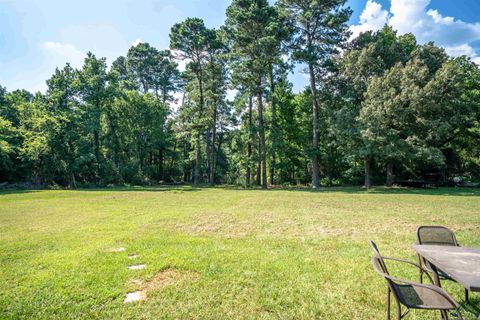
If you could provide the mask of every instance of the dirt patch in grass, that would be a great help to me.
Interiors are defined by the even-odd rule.
[[[198,278],[198,274],[194,272],[185,271],[181,271],[176,269],[171,268],[162,271],[156,275],[150,280],[142,285],[141,290],[134,292],[138,298],[134,300],[129,301],[125,300],[125,303],[135,301],[142,301],[148,299],[148,295],[152,292],[161,290],[167,287],[172,286],[178,283],[186,281],[194,281]],[[128,293],[127,296],[128,299],[128,295],[133,293]]]
[[[347,230],[347,228],[338,228],[334,226],[326,226],[322,221],[322,217],[311,216],[306,218],[302,216],[292,218],[284,215],[276,216],[270,213],[262,212],[255,216],[241,217],[236,217],[229,214],[210,214],[199,217],[194,223],[176,223],[168,225],[172,229],[190,234],[202,235],[209,234],[213,234],[227,238],[245,238],[251,236],[270,237],[274,236],[303,237],[307,236],[322,237],[331,237],[351,234],[356,230]]]
[[[159,273],[155,276],[148,282],[146,284],[143,290],[146,291],[159,290],[168,286],[173,285],[182,281],[194,281],[198,278],[198,274],[193,272],[181,271],[176,269],[170,268],[172,269],[166,269]]]

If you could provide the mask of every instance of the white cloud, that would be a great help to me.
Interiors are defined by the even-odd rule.
[[[456,57],[464,55],[472,58],[473,59],[471,60],[480,65],[480,57],[476,52],[474,48],[467,44],[462,44],[462,45],[451,47],[445,47],[446,52],[451,56]]]
[[[356,37],[361,33],[369,30],[373,30],[375,31],[380,29],[387,23],[388,19],[388,12],[382,8],[380,4],[371,0],[368,0],[364,9],[360,16],[360,24],[351,26],[352,38]]]
[[[425,10],[431,0],[391,0],[391,6],[390,11],[392,15],[389,20],[389,24],[401,34],[409,32],[413,32],[417,31],[417,33],[427,31],[425,29],[426,25],[425,20],[426,15]]]
[[[433,18],[434,22],[438,24],[451,25],[455,22],[453,17],[444,17],[436,10],[432,10],[432,9],[427,11],[427,14]]]
[[[181,52],[177,50],[173,50],[169,48],[166,48],[171,51],[172,56],[173,56],[175,61],[178,65],[178,69],[182,72],[186,70],[186,65],[191,61],[188,59],[183,59],[182,56]]]
[[[64,43],[49,41],[43,43],[43,45],[46,50],[47,59],[56,62],[59,67],[69,62],[73,67],[77,68],[81,67],[86,54],[78,49],[73,45],[69,43]]]
[[[63,28],[59,34],[59,40],[63,42],[72,43],[81,50],[85,52],[89,51],[93,53],[98,57],[106,57],[107,63],[111,63],[119,56],[125,54],[131,45],[131,41],[127,40],[117,26],[109,23],[88,23],[84,24],[71,25]]]
[[[66,63],[70,63],[72,67],[79,68],[83,65],[83,61],[86,55],[83,51],[79,49],[71,43],[51,41],[47,41],[38,43],[38,51],[39,53],[37,58],[40,63],[33,65],[28,68],[21,69],[9,76],[9,79],[1,79],[2,83],[7,86],[8,90],[14,90],[20,88],[25,89],[33,93],[40,91],[44,93],[47,89],[46,80],[50,78],[54,72],[56,67],[63,68]]]
[[[480,40],[480,23],[469,23],[448,16],[444,16],[434,9],[427,9],[431,0],[391,0],[391,5],[389,13],[383,9],[381,5],[373,0],[368,0],[364,10],[361,15],[359,24],[351,26],[351,30],[354,35],[358,35],[361,32],[369,30],[378,31],[386,22],[401,34],[412,33],[416,36],[418,43],[424,43],[429,41],[433,41],[438,45],[444,47],[450,55],[455,56],[464,54],[472,58],[472,60],[478,63],[480,59],[477,53],[470,45],[474,41]]]
[[[143,42],[140,38],[138,38],[133,42],[132,42],[131,46],[137,47],[136,46]]]

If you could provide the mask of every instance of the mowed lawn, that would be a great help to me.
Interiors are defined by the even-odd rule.
[[[384,254],[417,261],[411,246],[415,240],[415,230],[418,225],[445,225],[454,230],[462,246],[480,247],[480,189],[434,189],[430,190],[376,189],[367,192],[359,188],[338,188],[317,190],[245,190],[229,188],[154,187],[67,191],[13,191],[0,193],[0,319],[115,319],[119,318],[138,319],[384,319],[386,283],[373,270],[370,261],[372,253],[367,240],[375,240]],[[124,304],[125,295],[129,292],[148,289],[145,301]],[[480,310],[480,294],[476,293],[467,307],[468,319],[475,319]],[[457,284],[449,283],[444,287],[459,301],[463,301],[463,289]],[[431,319],[440,316],[435,313],[416,311],[408,319]],[[419,274],[405,267],[398,270],[400,276],[416,281]],[[130,271],[127,267],[134,264],[146,264],[146,269]],[[121,247],[126,249],[122,252],[111,252]],[[130,254],[137,254],[138,258],[128,259]],[[160,276],[160,283],[150,282]]]

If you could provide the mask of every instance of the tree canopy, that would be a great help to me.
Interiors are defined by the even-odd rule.
[[[272,6],[267,0],[233,0],[227,10],[225,24],[218,29],[208,28],[200,18],[189,18],[174,25],[170,33],[170,49],[161,50],[145,42],[133,46],[109,65],[105,59],[88,52],[81,68],[75,69],[70,64],[57,68],[48,81],[46,93],[33,93],[20,89],[9,91],[0,85],[0,182],[20,182],[73,188],[88,185],[173,183],[258,185],[263,188],[276,185],[309,185],[362,184],[369,188],[373,183],[390,185],[410,180],[424,180],[427,175],[436,174],[444,184],[457,175],[472,180],[480,180],[480,69],[466,56],[452,58],[432,42],[419,44],[411,33],[400,35],[388,25],[376,32],[368,31],[350,40],[347,22],[351,13],[344,0],[280,0]],[[294,93],[288,76],[295,64],[300,65],[309,78],[309,84],[302,92]]]

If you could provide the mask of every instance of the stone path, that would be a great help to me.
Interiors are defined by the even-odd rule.
[[[123,303],[128,303],[137,302],[142,300],[145,299],[145,294],[141,291],[137,291],[133,292],[127,293]],[[145,269],[147,265],[143,264],[137,264],[139,265],[134,265],[128,266],[129,271],[130,270],[138,270]],[[126,251],[126,248],[122,247],[118,247],[120,248],[115,248],[108,250],[108,252],[117,253]],[[129,260],[130,259],[135,259],[140,258],[138,254],[133,253],[128,255]],[[137,285],[142,284],[142,280],[135,279],[131,282]]]
[[[133,265],[128,267],[129,270],[138,270],[143,269],[147,266],[143,264],[139,264],[141,265]]]
[[[135,302],[139,301],[143,299],[143,295],[141,291],[137,291],[135,292],[127,293],[125,300],[124,298],[124,303],[128,303]]]

